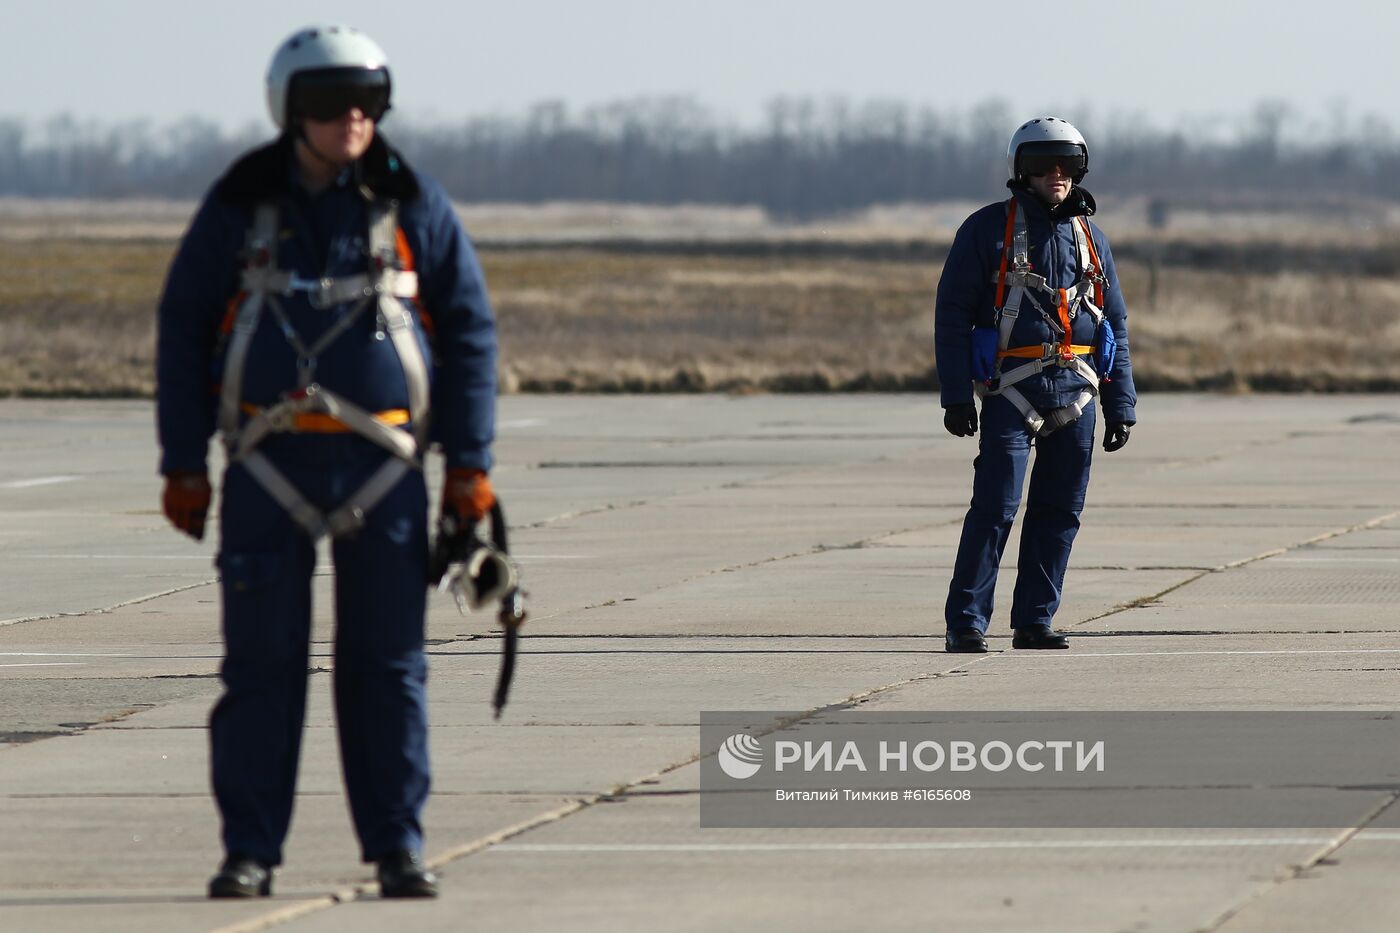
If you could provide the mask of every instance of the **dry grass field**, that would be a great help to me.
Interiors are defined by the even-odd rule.
[[[727,249],[628,250],[615,242],[593,246],[566,224],[556,245],[517,217],[477,235],[502,334],[502,384],[509,391],[730,391],[923,390],[936,386],[931,344],[933,295],[940,271],[939,260],[842,248],[841,243],[867,244],[880,238],[870,218],[843,228],[812,227],[796,235],[821,238],[819,251],[765,249],[775,235],[747,213],[726,228],[726,214],[692,212],[697,242],[728,243]],[[1154,290],[1146,263],[1120,257],[1119,270],[1131,315],[1133,357],[1139,385],[1143,389],[1400,390],[1400,281],[1393,276],[1320,271],[1278,274],[1162,266]],[[8,259],[0,273],[0,395],[144,396],[152,393],[153,310],[181,221],[181,212],[162,209],[123,227],[119,212],[87,214],[77,211],[23,229],[24,216],[15,217],[1,246]],[[615,232],[600,209],[569,215],[593,237]],[[650,227],[638,239],[681,232],[648,214]],[[1230,234],[1234,239],[1268,237],[1268,230]]]

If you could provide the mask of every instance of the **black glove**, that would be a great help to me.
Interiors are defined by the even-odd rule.
[[[1108,421],[1106,425],[1106,429],[1102,448],[1107,452],[1112,452],[1120,449],[1129,441],[1130,430],[1134,423],[1116,422]]]
[[[978,426],[978,419],[975,404],[968,402],[949,406],[945,409],[944,426],[949,433],[959,437],[976,435]]]

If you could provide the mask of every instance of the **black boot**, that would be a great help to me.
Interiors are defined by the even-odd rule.
[[[379,859],[377,865],[377,876],[383,898],[427,898],[436,897],[438,893],[437,876],[424,866],[419,853],[409,850],[399,850]]]
[[[1067,636],[1061,633],[1055,632],[1048,627],[1038,627],[1017,629],[1013,636],[1013,649],[1065,649],[1069,648]]]
[[[982,632],[974,628],[949,630],[945,637],[945,650],[950,653],[987,653],[985,638]]]
[[[271,895],[271,867],[253,858],[231,853],[225,860],[217,873],[209,882],[208,894],[210,898],[240,898]]]

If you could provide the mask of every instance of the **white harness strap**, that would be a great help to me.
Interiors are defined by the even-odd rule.
[[[1045,436],[1077,419],[1098,393],[1099,375],[1080,355],[1067,359],[1061,356],[1061,343],[1046,343],[1041,358],[1028,361],[1002,375],[1003,359],[999,356],[994,373],[995,389],[981,382],[974,382],[974,391],[980,397],[1000,395],[1015,405],[1034,435]],[[1021,311],[1022,301],[1028,296],[1051,330],[1062,337],[1066,336],[1057,316],[1046,311],[1037,294],[1047,295],[1052,301],[1059,299],[1056,290],[1049,287],[1044,277],[1030,271],[1028,233],[1024,212],[1016,211],[1010,254],[1010,268],[1004,276],[1008,288],[1005,303],[997,312],[998,351],[1009,350],[1013,329]],[[1089,386],[1070,404],[1042,416],[1013,385],[1053,367],[1072,368]],[[1081,276],[1068,291],[1068,316],[1071,321],[1082,310],[1091,315],[1097,328],[1103,321],[1103,310],[1092,302],[1096,281],[1103,274],[1096,268],[1083,223],[1072,222]],[[1002,279],[999,271],[992,274],[994,284]]]
[[[405,302],[417,296],[417,275],[397,267],[397,202],[374,201],[369,208],[369,271],[352,276],[306,280],[276,268],[279,219],[276,204],[258,205],[248,239],[246,267],[242,279],[246,297],[236,313],[227,350],[218,419],[230,464],[239,463],[315,539],[353,534],[363,525],[365,515],[384,498],[410,469],[422,469],[421,457],[427,446],[430,395],[426,362]],[[297,433],[297,415],[327,415],[345,428],[394,454],[339,507],[323,515],[257,448],[271,433]],[[407,388],[412,435],[314,382],[318,356],[373,306],[379,329],[389,338],[399,358]],[[269,309],[298,356],[298,385],[275,404],[258,412],[242,425],[242,386],[249,348],[265,307]],[[328,309],[358,298],[359,303],[328,328],[309,347],[293,327],[278,298],[304,292],[313,309]]]
[[[313,384],[305,389],[286,394],[279,403],[261,410],[244,425],[238,436],[235,458],[241,458],[252,452],[265,437],[272,433],[295,432],[295,416],[302,413],[324,414],[340,422],[355,433],[383,447],[400,458],[411,461],[417,456],[418,447],[413,437],[318,385]]]
[[[379,280],[375,282],[374,289],[378,294],[379,324],[385,329],[397,352],[405,377],[409,400],[409,410],[418,451],[426,450],[428,439],[429,388],[426,361],[414,330],[413,320],[404,301],[395,299],[401,297],[411,299],[417,296],[417,283],[415,273],[396,270],[397,211],[394,203],[383,209],[377,201],[371,214],[369,235],[371,259],[379,271]],[[404,297],[384,287],[412,275],[413,293]]]
[[[388,494],[413,465],[402,459],[389,459],[342,505],[328,514],[323,514],[308,502],[290,481],[259,452],[253,452],[241,460],[246,469],[263,487],[307,532],[314,542],[327,534],[338,537],[354,533],[363,525],[365,514]]]
[[[238,310],[226,351],[219,409],[219,427],[226,441],[238,434],[243,376],[248,350],[261,316],[266,288],[249,288],[260,276],[265,280],[276,275],[276,250],[278,238],[278,212],[274,204],[262,204],[255,208],[253,226],[248,235],[245,250],[247,264],[243,273],[243,284],[247,295]]]

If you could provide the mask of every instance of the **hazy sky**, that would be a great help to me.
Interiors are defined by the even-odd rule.
[[[1393,47],[1400,30],[1400,4],[1336,0],[1319,7],[1251,0],[997,2],[993,0],[559,0],[340,0],[239,0],[223,4],[187,0],[0,0],[6,35],[0,115],[40,121],[60,112],[110,122],[147,117],[159,123],[198,114],[230,127],[267,123],[261,84],[272,49],[292,30],[311,22],[348,22],[372,34],[390,55],[397,109],[412,118],[443,121],[472,115],[521,113],[532,102],[557,98],[575,106],[646,95],[685,94],[738,121],[755,122],[774,95],[844,95],[850,99],[894,98],[956,112],[995,96],[1010,102],[1014,113],[1140,113],[1152,124],[1167,125],[1181,117],[1243,116],[1262,98],[1287,100],[1314,122],[1340,106],[1353,122],[1373,112],[1400,128],[1400,70]]]

